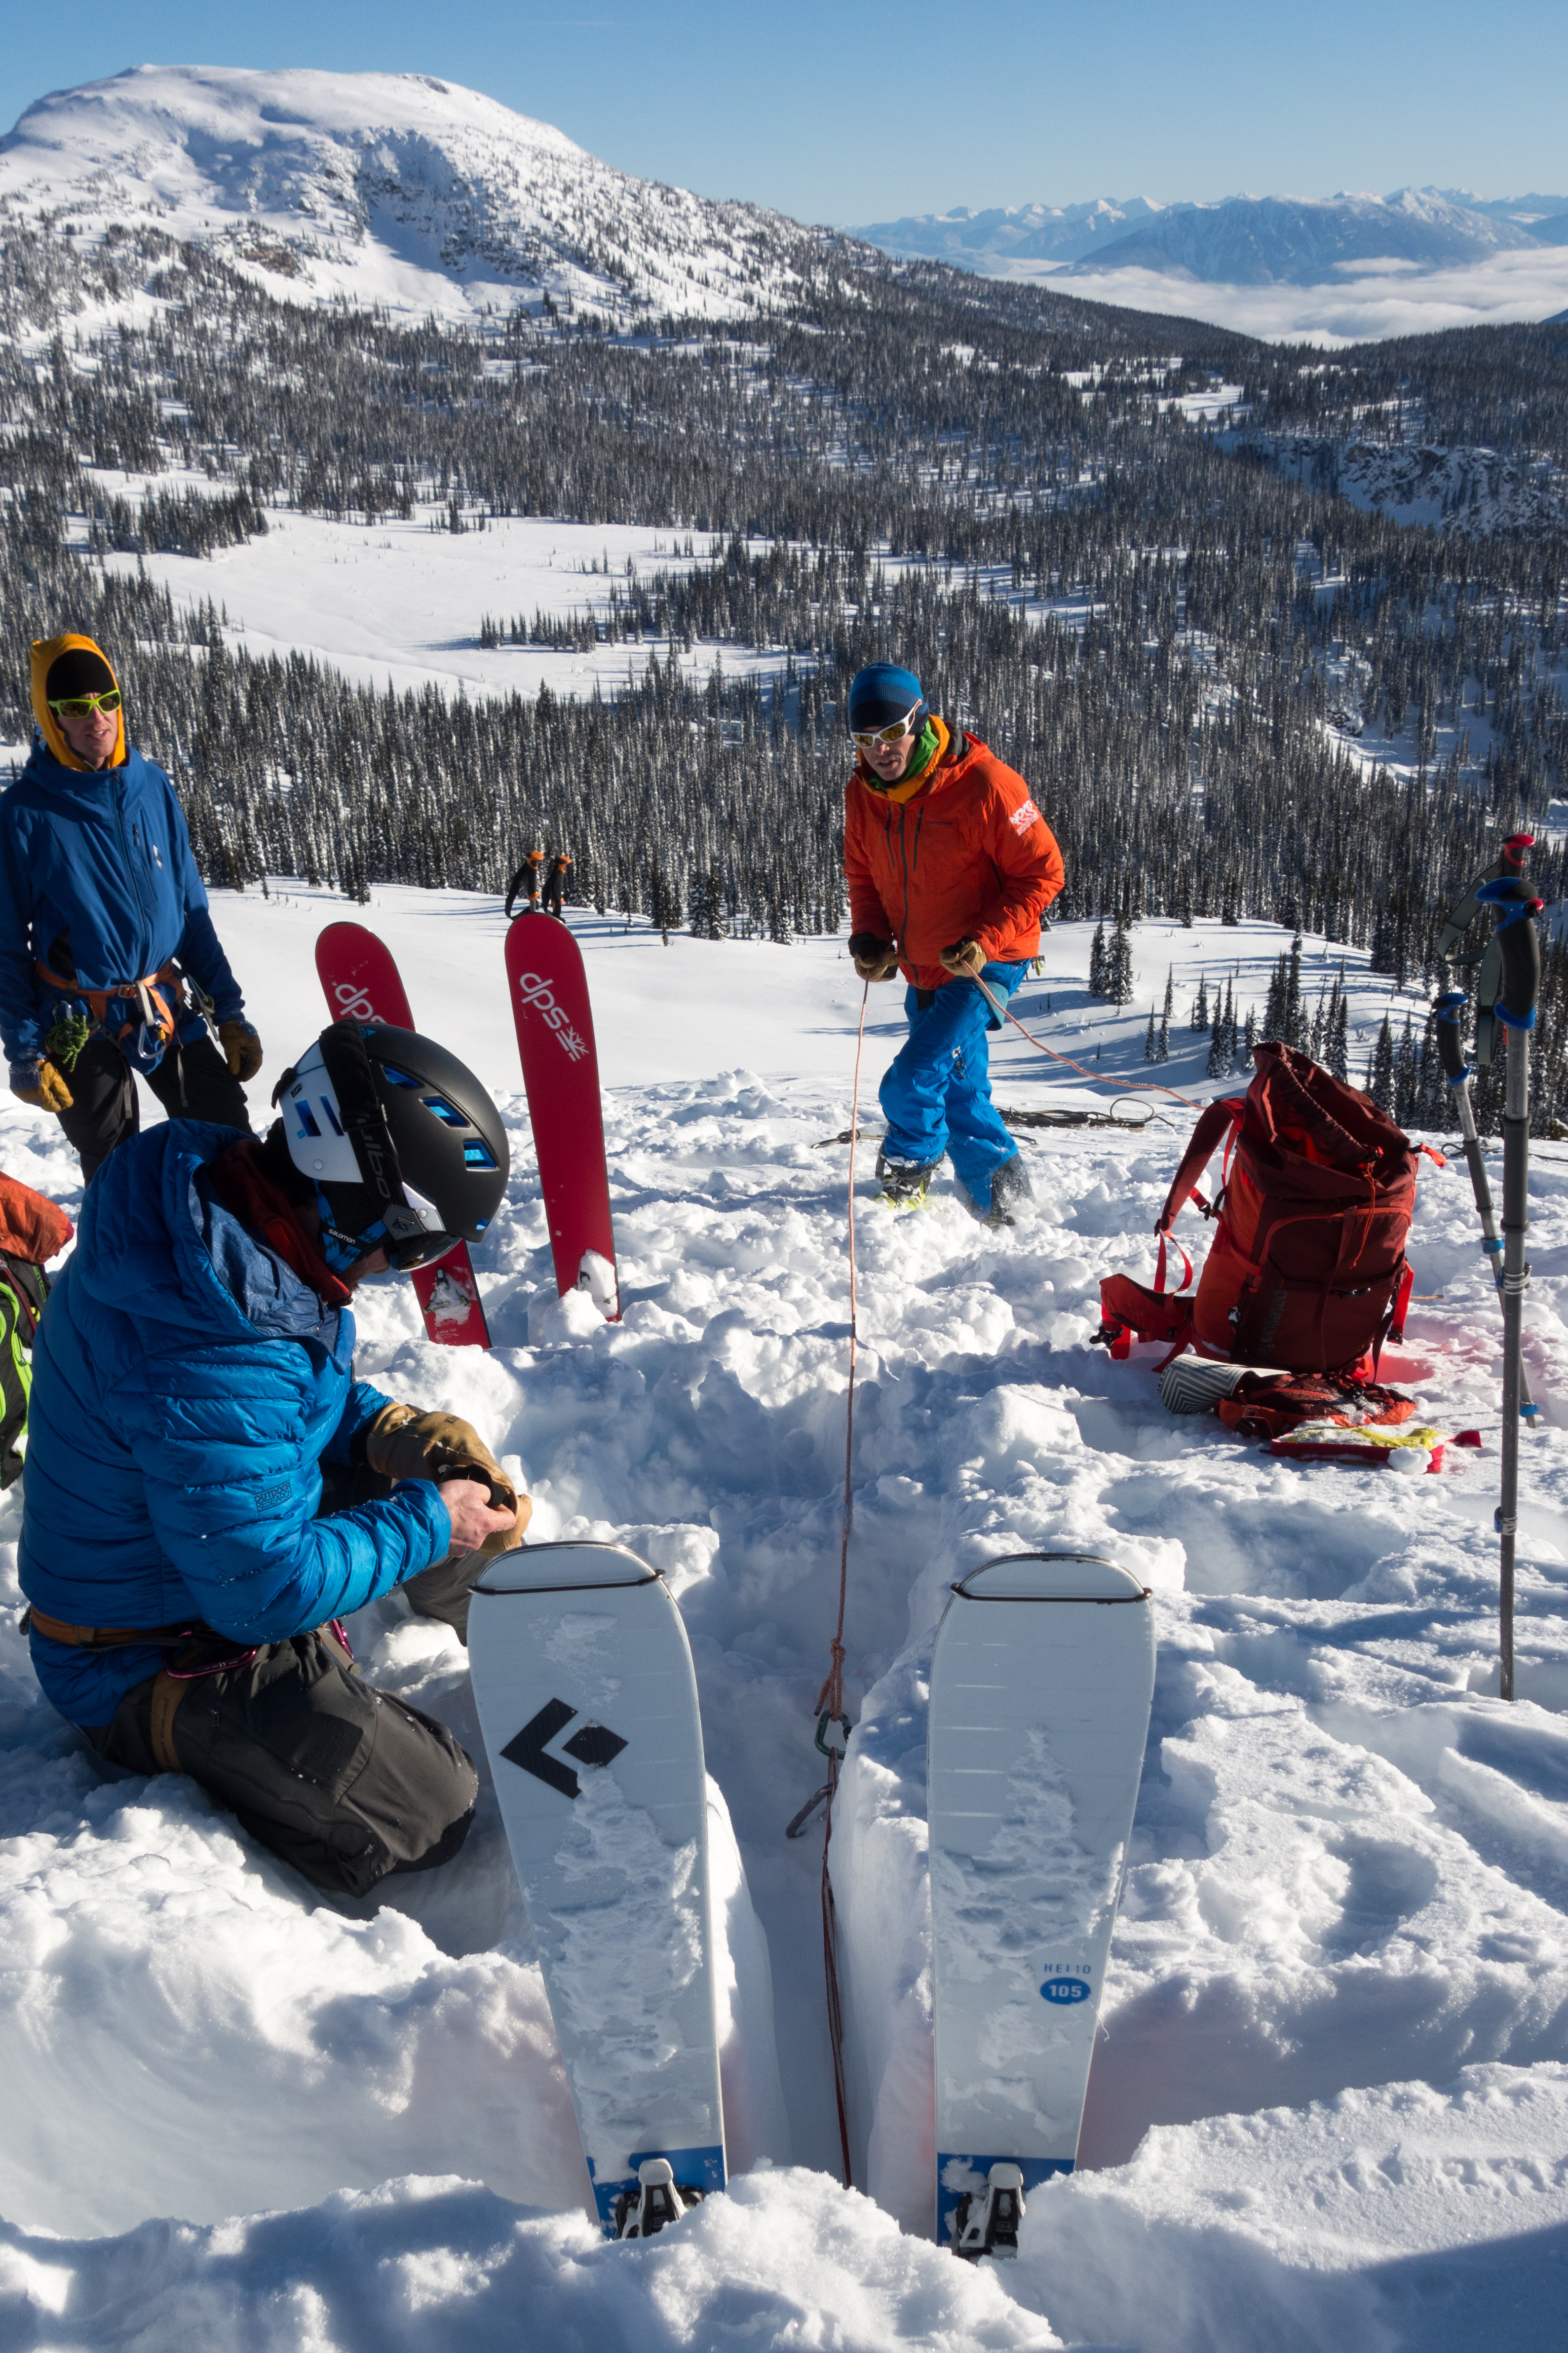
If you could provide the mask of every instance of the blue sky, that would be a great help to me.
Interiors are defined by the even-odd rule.
[[[275,0],[263,11],[215,11],[209,0],[153,0],[140,7],[78,0],[68,9],[18,11],[0,48],[0,119],[6,128],[36,96],[146,61],[420,71],[467,84],[557,126],[616,166],[721,196],[745,196],[807,219],[858,223],[966,204],[1065,203],[1101,195],[1207,199],[1241,190],[1311,195],[1428,182],[1496,195],[1568,189],[1568,8],[1563,0],[1330,0],[1241,9],[1131,0],[1109,8],[1006,0],[963,7],[926,0],[789,0],[777,9],[702,0],[670,5],[514,0],[511,6],[405,0]]]

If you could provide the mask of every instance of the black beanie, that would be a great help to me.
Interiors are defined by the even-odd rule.
[[[55,659],[47,672],[45,690],[46,700],[51,703],[63,700],[105,693],[116,690],[116,681],[106,660],[97,649],[80,647],[68,649]]]

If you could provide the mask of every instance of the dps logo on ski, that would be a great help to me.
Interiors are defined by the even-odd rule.
[[[1046,1978],[1039,1990],[1046,2000],[1057,2005],[1070,2006],[1089,2000],[1091,1989],[1089,1978],[1079,1976],[1056,1975]]]
[[[502,1757],[569,1799],[575,1799],[581,1792],[577,1773],[547,1752],[547,1746],[579,1712],[558,1698],[552,1698],[501,1750]],[[589,1720],[563,1746],[563,1751],[586,1767],[606,1767],[628,1743],[608,1727]]]
[[[524,973],[518,976],[517,986],[522,1005],[540,1012],[569,1058],[574,1062],[581,1060],[587,1051],[586,1042],[557,1003],[549,984],[537,974]]]
[[[352,981],[339,981],[330,992],[340,1008],[333,1018],[337,1019],[373,1020],[377,1018],[369,995],[362,985]]]

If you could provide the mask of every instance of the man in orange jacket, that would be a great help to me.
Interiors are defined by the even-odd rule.
[[[910,1035],[881,1082],[880,1103],[888,1125],[876,1172],[889,1202],[920,1205],[945,1152],[980,1215],[994,1225],[1012,1224],[1012,1205],[1032,1198],[1027,1174],[989,1094],[987,1030],[1001,1027],[975,976],[1004,1002],[1039,948],[1041,915],[1065,881],[1061,854],[1024,780],[983,744],[930,712],[918,677],[889,662],[861,670],[849,690],[848,726],[858,757],[847,790],[845,854],[851,923],[849,948],[858,976],[876,982],[904,974]]]

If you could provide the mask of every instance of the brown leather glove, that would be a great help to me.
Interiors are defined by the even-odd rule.
[[[10,1066],[10,1091],[21,1101],[56,1113],[72,1109],[74,1099],[63,1076],[49,1060],[41,1057],[34,1065],[17,1064]]]
[[[447,1412],[419,1412],[405,1403],[391,1403],[375,1418],[366,1435],[365,1460],[372,1471],[391,1479],[417,1478],[437,1482],[477,1473],[489,1488],[493,1509],[516,1513],[513,1527],[494,1533],[479,1549],[487,1556],[520,1546],[532,1512],[531,1498],[521,1495],[470,1423]]]
[[[892,944],[871,934],[855,934],[848,943],[849,953],[858,976],[871,982],[882,982],[892,978],[898,971],[898,952]]]
[[[242,1018],[236,1017],[221,1024],[218,1032],[219,1041],[226,1055],[230,1074],[242,1082],[254,1079],[262,1067],[263,1050],[258,1034],[252,1024]]]
[[[939,953],[939,960],[944,969],[952,976],[975,976],[982,972],[986,958],[978,942],[972,937],[965,937],[952,946],[942,949]]]

